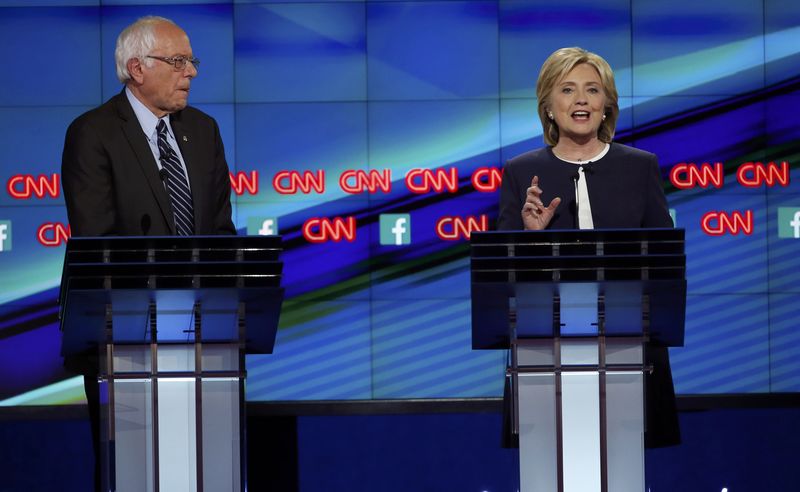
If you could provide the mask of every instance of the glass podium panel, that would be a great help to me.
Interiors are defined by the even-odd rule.
[[[154,478],[153,455],[152,382],[146,379],[125,379],[116,381],[113,385],[113,397],[115,410],[113,414],[114,439],[109,442],[105,462],[113,461],[113,473],[108,476],[115,477],[116,488],[117,492],[153,492]]]
[[[557,491],[558,476],[557,459],[557,437],[555,389],[555,374],[522,374],[518,379],[518,388],[519,408],[524,410],[519,414],[520,492],[547,491]]]
[[[204,490],[226,492],[239,492],[239,485],[242,481],[242,462],[240,426],[240,383],[238,378],[216,378],[212,379],[204,379],[202,383],[203,425],[203,480]]]

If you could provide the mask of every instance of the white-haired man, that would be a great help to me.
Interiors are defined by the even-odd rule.
[[[130,235],[236,234],[231,218],[229,174],[218,127],[213,118],[187,105],[191,82],[197,74],[198,59],[194,58],[188,37],[182,29],[166,18],[144,17],[125,29],[119,36],[115,54],[118,77],[125,86],[121,92],[99,107],[78,117],[67,130],[62,160],[62,181],[71,231],[76,236]]]
[[[192,235],[237,234],[231,218],[229,172],[218,127],[213,118],[187,105],[191,81],[197,74],[198,60],[194,57],[187,34],[169,19],[145,16],[124,29],[118,38],[115,53],[117,76],[124,85],[123,90],[101,106],[78,117],[67,129],[62,159],[62,182],[72,236]],[[70,357],[64,362],[67,368],[83,374],[95,445],[95,488],[100,491],[99,450],[99,392],[97,382],[97,358],[89,354],[81,357]]]

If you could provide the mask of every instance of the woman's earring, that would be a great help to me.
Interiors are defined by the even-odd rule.
[[[548,112],[547,114],[548,114],[549,119],[553,120],[554,118],[554,116],[552,112]]]

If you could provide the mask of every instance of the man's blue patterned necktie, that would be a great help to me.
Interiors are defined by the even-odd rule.
[[[181,236],[194,235],[193,203],[191,193],[187,182],[187,178],[180,163],[178,156],[168,142],[166,125],[163,120],[159,120],[157,127],[158,137],[158,146],[162,168],[166,173],[166,185],[170,198],[174,215],[177,234]]]

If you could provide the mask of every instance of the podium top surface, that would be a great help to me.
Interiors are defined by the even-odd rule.
[[[558,244],[595,243],[618,244],[650,242],[667,243],[683,243],[685,236],[685,229],[671,228],[652,228],[648,229],[591,229],[577,230],[573,229],[559,230],[519,231],[497,231],[475,232],[470,237],[471,246],[481,246],[519,244]]]
[[[559,230],[503,232],[480,232],[471,235],[471,266],[473,282],[540,282],[681,279],[685,279],[684,229],[622,229],[618,230]]]
[[[62,281],[62,293],[68,289],[133,288],[182,288],[240,286],[244,284],[261,287],[280,285],[282,270],[280,255],[282,249],[280,236],[189,236],[185,237],[122,237],[70,238],[66,248]]]
[[[246,341],[249,352],[271,353],[284,290],[280,287],[282,275],[281,240],[280,236],[188,236],[184,237],[125,237],[71,238],[66,247],[60,295],[60,309],[61,329],[65,334],[62,341],[62,353],[67,354],[83,353],[87,347],[101,343],[108,320],[113,318],[114,343],[128,343],[147,340],[150,317],[182,319],[176,337],[168,336],[170,323],[158,323],[158,340],[189,339],[193,317],[197,314],[203,315],[203,341],[231,340],[237,338],[241,304],[245,306],[244,316],[248,327]]]
[[[106,291],[127,289],[172,290],[233,288],[279,288],[282,280],[281,240],[280,236],[188,236],[184,237],[83,237],[70,239],[66,249],[62,277],[60,299],[62,308],[70,291]]]
[[[113,237],[109,236],[97,237],[74,237],[69,239],[66,252],[67,256],[74,254],[108,252],[112,253],[158,251],[189,251],[193,250],[210,251],[278,251],[282,249],[281,236],[251,236],[212,235],[208,236],[135,236]]]

